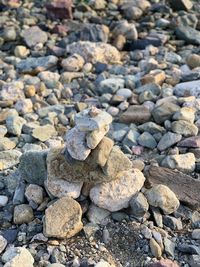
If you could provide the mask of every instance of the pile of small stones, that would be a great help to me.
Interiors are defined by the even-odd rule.
[[[0,266],[25,267],[134,267],[138,266],[165,267],[191,267],[200,265],[200,179],[200,55],[200,45],[199,1],[181,0],[172,1],[142,0],[90,0],[86,1],[72,0],[33,1],[27,0],[2,0],[0,6],[0,209]]]

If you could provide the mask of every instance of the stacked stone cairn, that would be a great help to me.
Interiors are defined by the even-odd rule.
[[[78,113],[75,117],[75,127],[69,130],[66,134],[66,143],[65,147],[57,147],[50,150],[47,155],[47,173],[46,188],[50,195],[60,199],[47,208],[45,212],[44,229],[45,235],[49,237],[58,237],[63,238],[72,236],[81,230],[83,226],[81,220],[82,211],[80,205],[76,200],[81,194],[90,197],[91,201],[97,206],[112,212],[127,208],[133,195],[137,194],[143,186],[145,179],[141,171],[132,168],[132,164],[129,159],[111,139],[105,136],[109,130],[109,126],[112,121],[112,116],[106,112],[93,107]]]

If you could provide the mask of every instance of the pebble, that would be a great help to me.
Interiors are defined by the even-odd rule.
[[[167,132],[167,133],[163,135],[158,144],[157,148],[161,151],[163,151],[179,142],[182,138],[181,134],[171,133],[173,132]]]
[[[19,267],[23,262],[23,266],[26,267],[33,267],[34,260],[31,254],[28,249],[27,249],[23,247],[10,247],[2,256],[2,261],[6,264],[3,266],[8,267],[6,266]]]
[[[20,224],[27,223],[31,222],[34,218],[33,211],[31,207],[29,205],[25,204],[23,204],[16,206],[14,209],[14,211],[13,220],[15,224]]]
[[[157,143],[155,139],[150,133],[146,132],[142,133],[138,138],[138,141],[139,145],[140,145],[147,148],[151,149],[155,149],[153,148],[157,147]]]
[[[2,253],[5,249],[7,245],[7,241],[1,234],[0,237],[0,253]]]
[[[155,240],[156,239],[151,238],[153,239],[150,239],[150,246],[151,252],[153,256],[159,259],[162,255],[162,253],[161,249],[159,245]]]
[[[29,184],[27,188],[26,187],[25,195],[28,201],[30,202],[32,201],[37,204],[41,204],[43,201],[43,197],[44,191],[43,193],[43,188],[37,185],[33,184]]]
[[[3,195],[0,195],[0,207],[4,207],[8,202],[8,197]]]
[[[33,137],[43,142],[46,141],[51,138],[51,137],[56,135],[57,133],[55,129],[52,125],[47,125],[49,124],[43,126],[39,126],[34,129],[33,128],[32,135]]]

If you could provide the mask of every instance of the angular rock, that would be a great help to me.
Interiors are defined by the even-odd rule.
[[[48,56],[35,58],[31,57],[28,58],[20,61],[16,66],[17,70],[21,73],[30,74],[34,75],[42,71],[48,70],[53,68],[56,67],[58,59],[58,58],[52,55]]]
[[[127,146],[130,147],[134,146],[138,144],[138,138],[140,135],[138,131],[133,129],[130,129],[129,131],[123,140],[122,143]]]
[[[155,139],[150,133],[146,132],[145,132],[141,134],[138,139],[138,142],[141,146],[146,147],[150,149],[154,149],[157,145],[157,143]]]
[[[111,182],[99,184],[93,187],[90,191],[90,197],[93,203],[97,205],[98,207],[106,209],[113,212],[113,211],[117,211],[121,209],[126,208],[129,206],[129,202],[132,196],[134,196],[142,187],[144,183],[145,179],[143,175],[140,171],[136,169],[132,169],[131,171],[124,171],[118,174],[118,175],[117,179]]]
[[[46,5],[47,13],[48,17],[54,20],[57,19],[72,19],[72,0],[54,0],[50,2],[52,3],[47,3]]]
[[[17,116],[16,116],[11,115],[6,118],[6,125],[8,132],[9,133],[13,135],[20,136],[23,125],[27,122],[26,121],[24,118]]]
[[[62,60],[61,64],[64,69],[64,70],[73,72],[76,71],[74,72],[80,71],[83,67],[85,61],[84,61],[83,57],[78,54],[75,54],[71,55],[71,56],[67,58]]]
[[[160,124],[164,122],[166,120],[171,119],[171,118],[175,112],[179,111],[180,107],[177,105],[173,103],[169,102],[165,102],[160,105],[154,108],[152,112],[152,115],[156,123]]]
[[[200,148],[200,136],[191,136],[193,137],[189,137],[183,140],[177,144],[177,145],[181,147],[196,148]]]
[[[19,266],[28,267],[33,267],[34,259],[31,254],[26,248],[22,247],[10,247],[2,256],[2,260],[5,264],[4,263],[4,267],[10,267],[8,266],[17,267],[21,267]]]
[[[158,144],[157,148],[161,151],[163,151],[172,146],[180,141],[182,137],[181,134],[171,133],[173,132],[166,132],[168,133],[164,134]]]
[[[143,132],[149,132],[151,134],[164,133],[166,131],[164,127],[162,127],[159,125],[153,122],[147,122],[143,124],[138,126],[138,129]]]
[[[150,240],[150,246],[151,252],[153,256],[159,259],[162,255],[162,251],[160,246],[159,245],[155,240],[156,239],[152,238]]]
[[[54,127],[55,126],[50,125],[46,124],[48,125],[40,126],[39,126],[34,129],[33,128],[32,135],[33,137],[43,142],[44,142],[51,138],[51,137],[56,135],[57,133]]]
[[[6,137],[0,137],[0,151],[10,150],[16,147],[16,143],[8,138]]]
[[[46,43],[46,42],[48,38],[47,33],[43,31],[37,26],[33,26],[25,30],[23,33],[24,40],[27,46],[29,46],[31,48],[35,46],[39,43],[43,43],[42,44]]]
[[[108,210],[100,208],[93,204],[91,204],[89,208],[87,213],[87,217],[89,220],[91,222],[95,224],[101,224],[102,221],[110,215],[110,212]]]
[[[109,34],[109,28],[105,25],[96,24],[88,23],[84,23],[84,25],[82,29],[80,31],[78,35],[79,35],[79,40],[85,41],[98,42],[102,42],[107,43]]]
[[[1,234],[0,237],[0,253],[2,253],[6,247],[7,245],[7,241]]]
[[[177,38],[183,40],[188,44],[199,45],[200,43],[200,32],[197,30],[189,26],[185,25],[181,25],[176,28],[175,33]]]
[[[129,23],[125,20],[121,20],[123,21],[118,22],[115,27],[112,32],[113,36],[123,35],[128,40],[136,40],[138,37],[137,28],[136,30],[135,24],[131,23]]]
[[[174,121],[171,126],[173,132],[175,132],[175,133],[183,135],[185,137],[193,136],[198,134],[198,127],[192,123],[187,121],[181,120],[177,121]]]
[[[169,2],[173,10],[177,11],[182,10],[183,10],[187,11],[191,9],[193,5],[191,1],[189,0],[180,0],[176,1],[170,0]]]
[[[120,88],[124,88],[125,81],[123,80],[125,79],[117,78],[107,78],[109,79],[102,80],[99,85],[98,92],[101,94],[106,94],[108,93],[113,94],[119,90]]]
[[[29,184],[27,188],[26,187],[25,195],[28,201],[30,202],[34,201],[33,202],[37,204],[41,204],[43,201],[43,197],[44,193],[43,188],[37,185],[33,184]]]
[[[160,184],[158,185],[153,185],[152,188],[145,191],[144,194],[146,196],[148,203],[154,207],[158,207],[162,209],[165,214],[170,214],[177,210],[180,204],[179,201],[176,196],[170,189],[170,188],[164,185]]]
[[[3,195],[0,195],[0,207],[4,207],[7,203],[8,201],[8,197]]]
[[[148,108],[147,108],[143,106],[135,105],[131,105],[133,106],[129,106],[129,108],[125,112],[121,114],[120,119],[119,117],[120,122],[127,123],[144,123],[150,120],[151,116],[151,113]]]
[[[131,199],[129,205],[130,203],[131,210],[131,214],[137,217],[143,217],[148,210],[149,209],[149,205],[147,201],[147,200],[143,194],[139,192],[138,194],[134,195]]]
[[[18,164],[19,162],[20,157],[22,154],[20,151],[16,150],[8,150],[0,152],[0,170],[4,170],[12,167]]]
[[[113,177],[117,176],[118,172],[119,172],[131,169],[132,168],[132,164],[131,162],[125,154],[121,151],[119,147],[115,146],[114,146],[111,151],[109,155],[108,159],[106,163],[102,168],[103,171],[105,175]]]
[[[17,206],[14,208],[14,211],[13,220],[15,224],[19,224],[28,223],[32,221],[34,217],[32,208],[28,205],[26,204],[22,204]]]
[[[86,159],[90,153],[91,151],[91,149],[87,146],[86,141],[86,132],[81,132],[78,128],[77,126],[67,132],[65,137],[66,143],[66,148],[72,158],[82,161]]]
[[[196,110],[194,108],[190,107],[184,107],[179,110],[181,111],[176,112],[173,116],[173,120],[184,120],[189,122],[194,123],[195,118],[195,114]]]
[[[185,97],[192,96],[199,97],[200,95],[200,80],[194,80],[196,81],[192,81],[180,83],[176,85],[174,89],[174,93],[176,96]]]
[[[13,81],[9,83],[5,83],[2,87],[2,88],[0,92],[0,98],[1,100],[12,101],[14,102],[20,99],[26,98],[25,97],[23,90],[24,86],[23,82],[19,81]]]
[[[87,145],[90,149],[95,149],[96,147],[107,133],[109,130],[109,125],[106,125],[99,130],[95,130],[91,132],[90,132],[86,135],[86,139]]]
[[[82,215],[82,211],[80,206],[78,202],[73,199],[69,197],[63,197],[51,205],[45,210],[44,229],[44,235],[48,237],[61,238],[69,238],[73,236],[79,232],[83,227],[81,220]]]

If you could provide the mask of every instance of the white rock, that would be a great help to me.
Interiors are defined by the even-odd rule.
[[[94,149],[100,142],[107,133],[109,130],[109,125],[107,125],[103,126],[100,130],[95,130],[91,132],[90,132],[86,135],[87,145],[89,148]]]
[[[31,99],[20,99],[22,100],[18,100],[15,105],[15,109],[20,113],[18,114],[24,115],[28,113],[31,113],[33,110],[33,105]]]
[[[86,142],[86,132],[81,132],[78,128],[77,126],[67,132],[65,138],[66,142],[66,146],[67,150],[71,156],[73,158],[77,160],[84,160],[87,158],[91,151],[91,149],[87,147]]]
[[[174,94],[178,96],[194,96],[199,97],[200,95],[200,80],[194,80],[196,81],[192,81],[180,83],[175,86],[174,90]]]
[[[2,257],[2,261],[5,263],[4,267],[33,267],[34,260],[31,254],[26,248],[20,247],[11,247],[4,253]]]
[[[1,234],[0,236],[0,254],[3,252],[7,245],[7,241]]]
[[[62,60],[61,64],[64,69],[64,70],[68,71],[72,71],[73,73],[73,71],[77,72],[75,71],[80,71],[82,69],[85,62],[83,58],[83,57],[78,54],[75,54],[71,55],[71,56],[67,58]]]
[[[110,182],[106,183],[99,184],[93,187],[90,191],[90,197],[93,203],[94,203],[99,207],[106,209],[113,212],[113,211],[117,211],[121,209],[126,208],[129,206],[129,202],[132,196],[138,192],[142,187],[144,183],[145,179],[145,178],[142,173],[142,172],[137,169],[135,169],[128,171],[124,171],[118,174],[117,179]]]
[[[30,184],[26,189],[25,194],[26,197],[29,202],[32,201],[33,201],[37,204],[41,204],[43,201],[43,197],[44,191],[42,187],[38,185],[34,184]]]
[[[180,204],[179,201],[176,196],[167,186],[159,184],[160,185],[155,185],[150,189],[146,190],[144,193],[147,199],[149,204],[155,207],[158,207],[162,209],[165,214],[170,214],[177,210]]]
[[[3,195],[0,195],[0,207],[4,207],[7,203],[8,201],[8,197]]]

